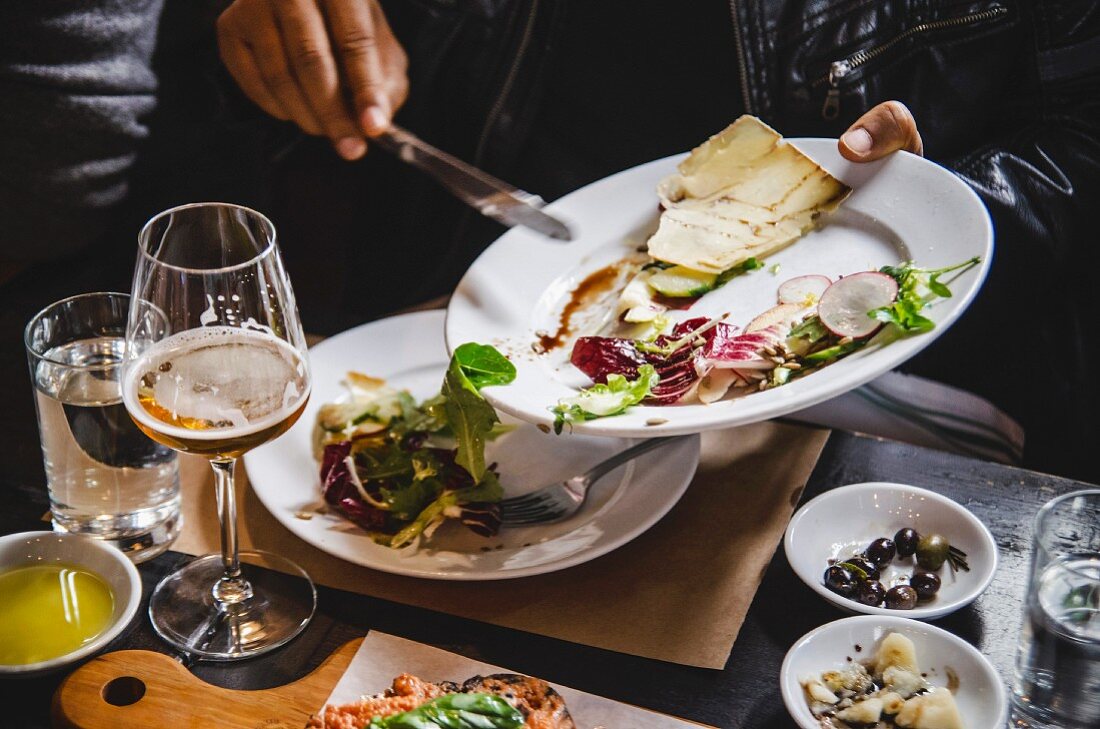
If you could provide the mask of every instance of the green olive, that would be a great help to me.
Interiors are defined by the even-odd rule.
[[[917,562],[920,567],[933,572],[939,570],[948,558],[950,546],[948,540],[940,534],[928,534],[920,538],[916,551]]]

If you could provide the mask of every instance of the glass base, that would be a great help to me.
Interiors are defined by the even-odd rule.
[[[53,530],[57,532],[81,534],[112,545],[124,553],[135,563],[144,562],[166,551],[178,536],[182,525],[178,497],[157,507],[109,518],[104,516],[74,517],[71,510],[56,508],[51,509]]]
[[[291,561],[269,552],[242,551],[241,577],[250,585],[250,595],[236,603],[219,602],[214,595],[215,587],[224,574],[221,556],[216,554],[199,557],[162,579],[151,597],[149,611],[151,621],[158,634],[171,645],[200,660],[231,661],[259,656],[283,645],[300,633],[312,618],[316,605],[316,591],[312,582],[303,570]],[[261,564],[263,568],[244,563],[244,559]]]

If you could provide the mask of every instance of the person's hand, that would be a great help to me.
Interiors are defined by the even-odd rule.
[[[877,160],[897,150],[905,150],[918,155],[923,155],[923,143],[913,116],[906,106],[898,101],[888,101],[875,106],[858,119],[840,138],[838,145],[841,155],[850,161],[863,162]]]
[[[388,128],[393,113],[406,99],[408,88],[406,54],[393,35],[377,0],[235,0],[218,18],[217,31],[221,58],[246,95],[267,113],[279,119],[292,121],[309,134],[329,137],[340,156],[350,160],[360,158],[366,151],[366,137],[379,135]]]

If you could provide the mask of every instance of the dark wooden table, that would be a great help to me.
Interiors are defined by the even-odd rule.
[[[341,644],[374,628],[581,689],[720,727],[792,727],[781,701],[777,684],[779,666],[788,647],[802,634],[821,624],[844,616],[797,580],[780,549],[770,565],[724,671],[691,668],[627,656],[321,587],[318,613],[306,632],[285,648],[262,658],[228,665],[196,665],[193,672],[207,681],[228,687],[251,689],[281,685],[304,675]],[[1020,622],[1031,518],[1046,499],[1084,486],[1077,482],[839,432],[832,435],[805,491],[804,500],[839,485],[872,480],[901,481],[936,490],[966,505],[992,529],[1001,551],[1001,566],[990,588],[975,604],[937,622],[971,642],[991,658],[1006,680],[1010,675]],[[93,290],[128,290],[133,248],[126,244],[116,258],[100,253],[62,267],[40,266],[26,270],[0,288],[0,440],[5,467],[0,474],[0,533],[42,529],[47,500],[29,377],[22,345],[22,327],[42,306],[68,295]],[[0,681],[0,728],[25,729],[48,726],[50,698],[63,674],[36,679]],[[153,632],[142,609],[139,618],[108,649],[141,648],[168,652]],[[170,552],[141,567],[146,594],[182,556]]]
[[[802,634],[821,624],[844,616],[796,579],[780,549],[767,571],[724,671],[691,668],[600,650],[331,589],[320,588],[318,613],[305,633],[288,646],[268,656],[229,665],[197,664],[192,670],[203,679],[222,686],[250,689],[281,685],[304,675],[342,643],[375,628],[584,690],[719,727],[791,727],[776,685],[779,667],[787,648]],[[1001,566],[989,590],[974,604],[936,623],[970,641],[991,659],[1006,680],[1010,677],[1026,582],[1030,521],[1041,504],[1053,496],[1083,487],[1080,483],[900,444],[837,432],[830,438],[802,499],[840,485],[871,480],[902,481],[936,490],[966,505],[991,528],[1001,551]],[[48,727],[50,699],[61,675],[36,679],[0,681],[0,700],[5,712],[0,727]],[[47,501],[42,483],[4,481],[0,493],[0,533],[39,529]],[[152,631],[143,609],[139,618],[109,649],[140,648],[169,652]],[[141,567],[146,600],[150,589],[182,556],[170,552]]]

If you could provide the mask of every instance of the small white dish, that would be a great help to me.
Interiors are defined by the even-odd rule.
[[[947,685],[949,669],[958,679],[955,701],[967,729],[1002,729],[1007,721],[1007,693],[1001,678],[989,661],[974,647],[962,639],[940,628],[906,618],[887,616],[855,616],[828,623],[803,636],[788,651],[780,670],[780,686],[784,702],[792,718],[804,729],[820,729],[821,724],[811,713],[798,677],[816,675],[827,670],[842,668],[849,660],[864,660],[874,656],[879,642],[887,633],[900,632],[913,641],[919,666],[932,686]]]
[[[892,616],[926,620],[941,617],[970,604],[989,586],[998,565],[998,552],[993,536],[985,525],[969,511],[951,499],[925,489],[897,483],[870,482],[850,485],[831,490],[811,500],[798,510],[789,523],[784,538],[784,547],[788,561],[800,579],[825,599],[843,610],[871,615]],[[909,526],[921,534],[938,533],[967,554],[970,571],[954,571],[946,564],[937,572],[943,584],[934,599],[920,603],[912,610],[897,610],[867,606],[832,592],[824,586],[823,577],[830,560],[851,557],[880,537],[892,538],[898,530]],[[904,560],[897,558],[882,572],[881,582],[888,589],[895,584],[904,584],[917,567],[913,557]]]
[[[85,536],[47,531],[38,531],[0,536],[0,573],[23,567],[60,563],[83,568],[101,577],[111,589],[114,597],[114,608],[107,626],[97,637],[68,653],[55,658],[30,664],[12,665],[0,664],[0,677],[28,677],[53,671],[88,657],[101,649],[121,633],[137,614],[142,592],[141,579],[133,563],[121,552],[114,547]]]

